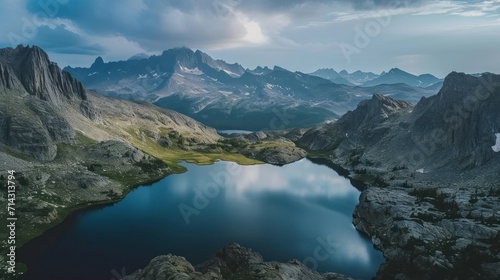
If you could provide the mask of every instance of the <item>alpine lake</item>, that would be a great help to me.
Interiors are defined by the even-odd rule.
[[[68,217],[64,222],[25,245],[20,252],[21,261],[27,264],[29,270],[21,279],[119,279],[123,273],[129,274],[145,266],[156,256],[170,254],[183,256],[194,265],[209,259],[226,244],[236,242],[261,254],[265,261],[297,259],[310,268],[322,272],[328,271],[345,274],[358,279],[372,279],[383,260],[382,253],[374,249],[371,242],[357,232],[352,224],[352,214],[361,192],[351,185],[350,181],[326,166],[315,164],[306,158],[297,162],[280,167],[265,164],[261,165],[243,166],[230,162],[219,161],[212,165],[200,166],[183,162],[188,171],[182,174],[170,175],[151,185],[137,187],[122,200],[111,205],[79,211]]]

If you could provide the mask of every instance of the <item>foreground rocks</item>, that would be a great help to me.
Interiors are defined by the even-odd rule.
[[[298,279],[321,280],[332,280],[337,279],[342,280],[352,279],[349,277],[334,273],[330,273],[320,274],[309,269],[303,264],[296,260],[292,260],[284,262],[264,262],[262,256],[258,253],[246,248],[240,246],[239,244],[234,243],[226,246],[217,252],[213,258],[200,265],[195,267],[184,258],[179,256],[167,255],[159,256],[153,259],[144,269],[140,269],[122,279],[131,280],[192,279],[204,280],[207,279]]]
[[[478,201],[473,202],[479,206],[473,207],[467,202],[462,204],[455,202],[469,196],[467,192],[454,193],[454,199],[447,195],[447,189],[438,190],[433,188],[414,189],[410,191],[401,189],[383,189],[374,187],[366,190],[361,195],[354,213],[354,222],[356,229],[370,236],[375,246],[382,250],[388,262],[383,265],[377,275],[377,279],[500,279],[500,234],[498,197],[478,196]]]

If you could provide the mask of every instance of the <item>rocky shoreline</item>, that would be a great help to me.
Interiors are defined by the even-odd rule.
[[[242,247],[239,244],[233,243],[225,246],[216,253],[213,258],[199,265],[195,266],[188,262],[184,257],[174,256],[170,254],[156,257],[144,268],[140,269],[122,279],[124,280],[177,279],[207,280],[240,279],[297,279],[320,280],[351,280],[352,278],[344,275],[333,273],[325,273],[321,274],[311,270],[298,260],[292,260],[281,262],[271,261],[266,263],[260,254],[249,249]]]

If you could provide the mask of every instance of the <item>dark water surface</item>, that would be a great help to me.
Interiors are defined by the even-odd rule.
[[[218,249],[231,242],[237,242],[262,254],[265,260],[285,260],[295,258],[322,272],[329,271],[347,274],[360,279],[368,279],[374,276],[383,259],[382,254],[374,249],[371,243],[360,235],[352,226],[352,213],[359,196],[359,191],[351,186],[350,182],[327,167],[314,164],[305,159],[282,167],[268,165],[242,166],[228,162],[219,162],[209,166],[185,165],[188,169],[187,173],[169,176],[150,186],[141,186],[131,192],[120,202],[97,209],[80,211],[61,224],[26,245],[20,252],[20,259],[29,265],[26,279],[119,279],[123,269],[128,274],[147,265],[152,258],[169,253],[183,256],[195,265],[211,257]]]

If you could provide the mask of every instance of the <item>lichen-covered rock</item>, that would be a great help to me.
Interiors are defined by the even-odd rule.
[[[97,160],[100,162],[109,162],[110,164],[114,162],[123,162],[121,161],[136,163],[140,162],[145,159],[149,159],[149,156],[129,144],[119,141],[112,140],[106,141],[94,145],[89,154],[89,158]]]
[[[454,213],[449,212],[454,203],[448,202],[448,207],[440,207],[439,198],[442,194],[427,195],[411,193],[403,189],[386,189],[372,187],[362,192],[358,204],[355,209],[353,222],[357,230],[371,236],[374,245],[382,250],[387,261],[378,272],[377,279],[455,279],[459,274],[472,276],[462,279],[498,279],[490,275],[498,275],[498,270],[490,264],[500,262],[500,256],[498,252],[498,241],[500,237],[500,228],[493,219],[493,224],[485,225],[486,219],[478,220],[462,217],[458,214],[461,210],[456,209]],[[498,210],[498,205],[496,209],[481,208],[479,205],[475,207],[485,213]]]

